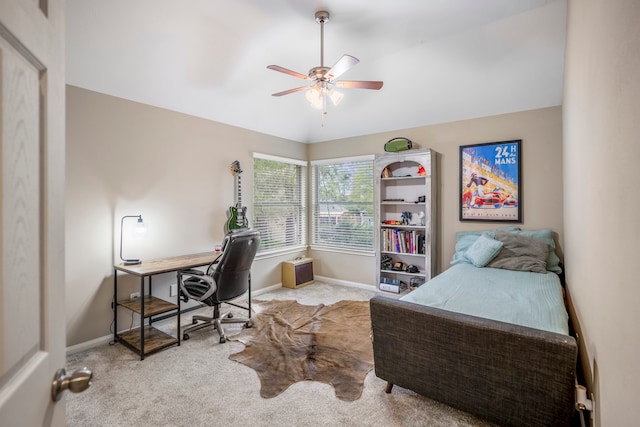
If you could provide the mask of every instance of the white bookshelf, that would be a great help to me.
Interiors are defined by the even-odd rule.
[[[401,293],[408,292],[410,286],[430,280],[434,273],[435,261],[435,176],[435,153],[431,150],[425,149],[375,155],[375,222],[377,227],[376,246],[377,276],[378,290],[383,282],[402,282],[406,285]],[[381,263],[384,257],[389,257],[392,265],[416,266],[418,272],[383,268]]]

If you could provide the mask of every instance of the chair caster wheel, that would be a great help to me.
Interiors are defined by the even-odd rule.
[[[224,337],[220,337],[219,343],[220,342],[222,344],[226,342],[226,338]]]
[[[199,322],[195,319],[193,319],[192,322],[193,325],[197,324]]]
[[[253,326],[254,325],[250,322],[246,322],[245,325],[246,328],[252,328]]]
[[[185,341],[190,339],[190,338],[189,334],[185,334],[187,333],[183,334],[183,340]]]
[[[233,318],[233,313],[228,313],[226,317],[229,318]]]

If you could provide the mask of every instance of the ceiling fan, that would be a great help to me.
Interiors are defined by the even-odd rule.
[[[324,66],[324,25],[329,19],[329,12],[322,10],[315,13],[315,20],[320,24],[321,30],[320,61],[320,66],[309,69],[308,76],[277,65],[270,65],[266,68],[280,72],[305,80],[313,81],[312,86],[303,86],[272,94],[272,96],[281,96],[307,89],[306,97],[313,107],[320,109],[326,114],[326,110],[327,100],[331,101],[333,105],[337,105],[344,95],[333,88],[355,88],[380,90],[383,85],[383,81],[363,81],[335,80],[359,62],[358,59],[350,55],[343,55],[331,68]]]

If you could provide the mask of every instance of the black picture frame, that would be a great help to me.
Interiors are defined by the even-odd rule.
[[[501,222],[522,223],[522,197],[521,174],[522,140],[510,140],[508,141],[492,142],[460,146],[459,172],[460,179],[459,202],[460,200],[459,217],[460,221]]]

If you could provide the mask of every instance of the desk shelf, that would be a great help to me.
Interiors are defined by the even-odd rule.
[[[151,326],[147,325],[144,328],[144,355],[146,355],[153,352],[178,343],[178,339]],[[118,335],[119,340],[133,350],[139,353],[141,352],[141,334],[140,328],[135,328],[133,329]]]
[[[144,352],[143,356],[164,348],[178,343],[178,338],[165,333],[147,324],[144,328]],[[147,318],[179,309],[179,305],[146,294],[143,301],[144,307],[144,318]],[[118,334],[118,339],[131,349],[142,354],[141,337],[141,329],[138,327],[123,333]],[[138,314],[142,314],[142,304],[138,298],[133,300],[125,300],[118,302],[118,305],[126,308]]]
[[[156,297],[145,295],[144,298],[144,317],[146,318],[178,309],[178,305]],[[139,299],[135,299],[133,300],[126,300],[118,302],[118,305],[122,306],[141,315],[142,309]]]
[[[140,315],[144,314],[142,321],[149,318],[149,325],[145,325],[143,330],[139,327],[130,330],[116,335],[117,340],[121,342],[132,350],[140,354],[142,359],[146,355],[175,344],[179,344],[179,338],[167,334],[155,328],[151,325],[153,316],[173,311],[179,316],[180,312],[180,305],[149,295],[144,295],[143,299],[123,300],[116,304]],[[142,336],[144,336],[144,345],[142,345]]]

